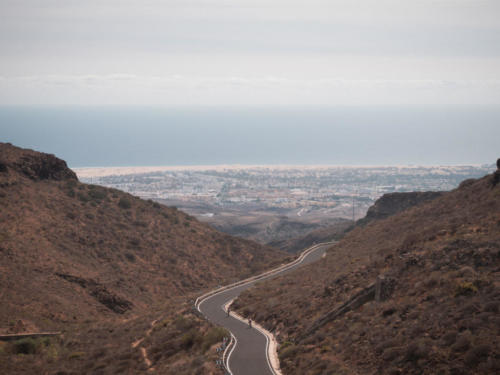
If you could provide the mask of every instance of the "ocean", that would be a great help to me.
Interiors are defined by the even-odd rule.
[[[275,164],[386,165],[431,165],[492,164],[500,155],[500,108],[446,108],[436,109],[347,107],[341,108],[298,109],[294,108],[200,108],[186,109],[130,108],[50,108],[0,107],[0,141],[53,154],[67,161],[70,167],[119,166],[168,166],[234,164]]]

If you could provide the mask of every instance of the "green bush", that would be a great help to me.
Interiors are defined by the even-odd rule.
[[[39,342],[38,342],[32,338],[25,338],[23,339],[17,340],[13,342],[12,347],[12,352],[15,354],[35,354],[40,351],[39,350],[40,346],[41,346]]]
[[[54,344],[51,338],[47,337],[41,338],[42,337],[36,338],[27,337],[6,344],[2,347],[2,351],[6,353],[22,355],[43,355],[50,361],[56,359],[58,355],[58,346]]]
[[[105,190],[100,188],[95,188],[90,189],[88,193],[89,197],[93,199],[93,200],[100,201],[105,198],[106,198],[106,194],[107,195]]]

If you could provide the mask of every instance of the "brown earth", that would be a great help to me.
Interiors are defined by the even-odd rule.
[[[371,221],[383,219],[425,202],[435,199],[441,196],[444,192],[397,192],[385,194],[374,203],[368,210],[365,217],[356,222],[357,225],[364,225]]]
[[[441,196],[444,192],[398,192],[385,194],[381,197],[369,208],[365,217],[354,222],[350,220],[339,218],[333,223],[321,228],[313,230],[305,235],[294,237],[288,239],[271,241],[268,245],[293,253],[300,251],[316,243],[333,241],[342,239],[346,234],[357,226],[363,226],[372,221],[377,220],[381,220],[405,210]]]
[[[321,228],[309,231],[306,235],[298,236],[281,240],[270,241],[268,245],[293,253],[300,251],[317,243],[324,242],[328,242],[341,239],[350,231],[358,226],[363,226],[372,221],[381,220],[410,208],[439,197],[444,193],[442,192],[398,192],[385,194],[381,197],[369,208],[365,217],[354,222],[350,220],[339,218],[332,223]]]
[[[234,304],[239,312],[254,319],[276,333],[280,342],[279,355],[284,374],[431,374],[455,375],[500,373],[500,171],[481,179],[464,181],[457,189],[382,220],[373,221],[348,233],[338,244],[329,249],[327,256],[319,262],[245,292]],[[386,286],[382,297],[376,300],[375,293],[368,288],[381,275],[385,276]]]
[[[65,162],[53,156],[0,143],[0,332],[63,330],[62,338],[50,341],[45,346],[36,341],[36,355],[19,357],[11,355],[19,352],[14,344],[0,344],[0,373],[32,373],[36,367],[52,370],[65,367],[70,373],[86,367],[85,373],[115,373],[117,366],[114,354],[124,354],[122,367],[129,363],[132,372],[140,370],[142,361],[138,347],[131,351],[130,346],[144,331],[154,318],[173,319],[179,316],[195,322],[203,339],[203,332],[209,332],[208,325],[191,314],[189,306],[179,307],[206,289],[256,273],[285,261],[285,254],[271,248],[223,234],[172,207],[167,207],[151,201],[146,201],[117,190],[80,183]],[[203,361],[202,348],[194,344],[175,347],[179,350],[163,356],[155,352],[155,359],[161,362],[179,353],[188,374],[195,368],[203,368],[202,362],[191,368],[189,360]],[[96,357],[91,352],[100,350],[107,352]],[[48,347],[52,354],[47,355]]]
[[[328,242],[341,239],[347,232],[354,228],[353,221],[345,219],[338,219],[336,223],[325,227],[313,230],[306,234],[306,235],[289,239],[277,241],[273,241],[268,244],[271,246],[292,253],[296,253],[317,243]]]

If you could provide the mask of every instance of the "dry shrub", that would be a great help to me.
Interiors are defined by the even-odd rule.
[[[496,301],[492,301],[487,303],[484,305],[484,311],[487,312],[498,313],[500,309],[499,308],[500,303]]]
[[[441,341],[444,347],[445,346],[449,346],[454,344],[456,340],[457,334],[456,332],[447,332],[441,337]]]
[[[86,353],[82,351],[75,351],[77,352],[72,352],[68,355],[68,359],[72,360],[81,359],[85,357]]]
[[[382,359],[387,362],[393,362],[393,361],[401,356],[402,352],[400,348],[390,347],[386,349],[385,349],[382,354]]]
[[[430,353],[430,349],[431,345],[427,340],[417,340],[417,341],[409,344],[406,349],[405,356],[405,360],[411,362],[415,362],[420,359],[424,359],[428,357]]]
[[[229,336],[228,332],[224,329],[219,327],[216,327],[212,328],[204,335],[202,345],[202,351],[203,353],[207,351],[210,347],[219,342],[222,342],[224,337],[225,337]]]
[[[198,333],[197,329],[192,329],[189,331],[181,336],[181,348],[185,350],[189,350],[190,349],[196,344],[200,343],[202,339]]]
[[[88,196],[95,201],[101,202],[100,201],[106,198],[107,194],[106,195],[106,190],[105,188],[101,188],[96,186],[90,185],[89,187]]]
[[[460,336],[456,341],[451,347],[451,350],[454,352],[463,352],[467,350],[470,346],[470,341],[468,337],[464,336]]]
[[[480,344],[469,349],[466,354],[464,360],[465,364],[468,366],[473,367],[477,366],[480,362],[482,362],[486,360],[491,349],[489,345],[485,344]]]
[[[123,197],[119,199],[118,206],[123,209],[130,209],[131,207],[131,202],[127,199]]]
[[[11,349],[13,354],[35,354],[40,351],[39,350],[39,346],[37,342],[33,339],[31,338],[26,338],[15,341],[14,344],[13,342]]]
[[[457,286],[455,292],[455,296],[469,296],[474,294],[477,293],[478,289],[477,288],[473,283],[469,282],[463,282]]]
[[[398,339],[392,338],[387,340],[386,340],[381,343],[377,346],[375,350],[377,354],[380,354],[387,350],[385,349],[396,347],[400,344]]]
[[[284,348],[280,348],[279,353],[278,352],[280,361],[283,361],[288,358],[294,357],[299,351],[299,347],[293,344],[290,344]]]

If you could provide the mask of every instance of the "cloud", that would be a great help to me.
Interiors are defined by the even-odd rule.
[[[12,77],[0,76],[0,102],[9,104],[42,105],[144,105],[167,106],[232,105],[368,105],[374,104],[391,105],[425,104],[440,105],[469,104],[490,104],[499,105],[500,80],[484,80],[394,79],[346,79],[331,77],[308,79],[302,79],[276,75],[245,76],[185,75],[139,75],[118,73],[103,75],[57,75],[23,76]]]
[[[191,105],[243,103],[278,103],[283,104],[345,102],[371,103],[376,102],[466,102],[497,101],[500,72],[500,25],[497,19],[500,4],[499,0],[426,0],[412,1],[390,0],[213,0],[16,0],[0,0],[0,73],[0,104],[29,102],[74,103],[145,103],[187,103]]]
[[[191,87],[195,86],[216,87],[232,86],[263,87],[306,87],[369,88],[407,88],[412,89],[455,88],[500,88],[500,80],[495,79],[489,80],[474,80],[470,79],[452,80],[426,79],[352,79],[330,78],[299,79],[273,75],[257,76],[188,76],[175,74],[162,76],[158,75],[139,75],[118,73],[103,75],[92,74],[78,75],[52,75],[18,76],[11,77],[5,76],[0,76],[0,80],[5,84],[18,85],[16,84],[54,86],[63,85],[71,85],[76,87],[91,86],[108,87],[126,85],[132,87],[142,86],[163,88],[168,85]]]

